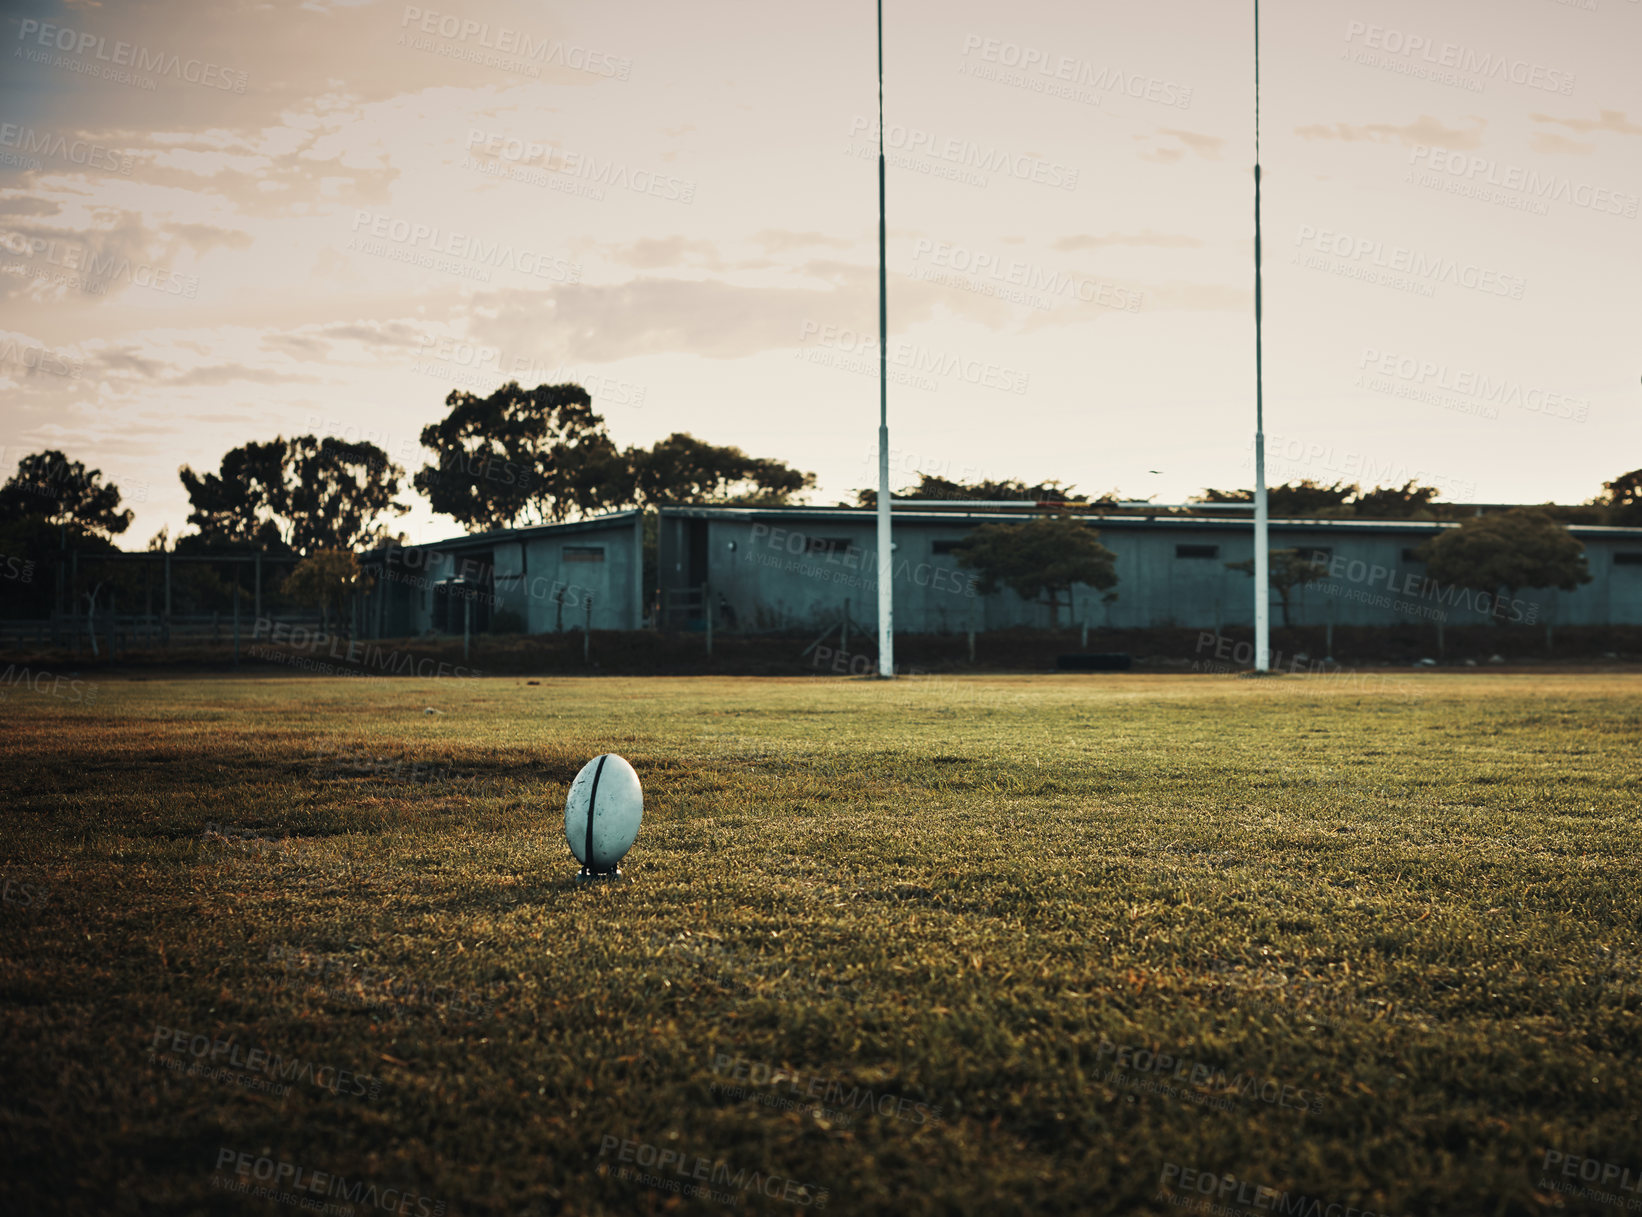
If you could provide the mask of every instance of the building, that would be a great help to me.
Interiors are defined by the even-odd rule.
[[[652,596],[646,593],[645,515],[629,510],[571,523],[487,532],[422,546],[373,550],[362,558],[377,580],[362,609],[364,633],[381,638],[461,631],[507,630],[538,634],[582,629],[705,629],[710,604],[714,630],[737,633],[818,632],[848,620],[850,630],[874,631],[877,610],[874,512],[856,508],[667,507],[657,513]],[[1117,628],[1179,627],[1205,629],[1252,625],[1252,579],[1226,565],[1252,558],[1252,527],[1248,518],[1129,514],[1079,516],[1116,555],[1117,585],[1107,593],[1079,586],[1059,624]],[[1303,519],[1270,521],[1272,549],[1300,549],[1327,571],[1327,577],[1293,591],[1286,616],[1293,625],[1481,624],[1490,620],[1491,596],[1432,582],[1413,553],[1452,522]],[[896,509],[894,578],[896,631],[918,635],[1049,626],[1050,609],[1005,589],[982,597],[952,550],[980,524],[1022,519],[1018,510]],[[1570,532],[1584,544],[1592,581],[1571,592],[1524,588],[1498,612],[1507,622],[1564,625],[1642,624],[1642,529],[1574,525]],[[1273,589],[1273,624],[1284,625],[1285,607]]]
[[[877,569],[874,514],[870,509],[674,507],[659,512],[658,573],[663,624],[701,628],[704,602],[714,605],[714,628],[752,632],[824,629],[848,616],[852,628],[874,629]],[[1069,621],[1094,627],[1135,628],[1171,626],[1206,629],[1253,624],[1252,577],[1225,564],[1253,558],[1253,527],[1247,518],[1120,514],[1080,516],[1115,554],[1119,582],[1108,596],[1087,587],[1076,588]],[[1304,519],[1270,521],[1271,548],[1306,550],[1330,575],[1293,593],[1287,614],[1294,625],[1391,625],[1413,621],[1459,625],[1490,621],[1491,597],[1432,582],[1413,551],[1454,523]],[[980,524],[1021,519],[1019,512],[897,509],[894,515],[896,632],[937,633],[1049,626],[1049,609],[1004,589],[983,598],[953,556],[953,547]],[[1572,526],[1571,531],[1585,546],[1592,581],[1571,592],[1523,588],[1499,613],[1508,622],[1578,625],[1642,623],[1642,528]],[[1284,608],[1273,590],[1273,625],[1284,624]]]
[[[362,556],[362,565],[375,576],[375,586],[365,599],[363,615],[368,636],[405,637],[429,633],[461,634],[465,625],[474,632],[508,630],[539,634],[577,629],[626,630],[642,628],[645,618],[643,588],[643,513],[629,510],[570,523],[491,531],[426,545],[379,548]]]

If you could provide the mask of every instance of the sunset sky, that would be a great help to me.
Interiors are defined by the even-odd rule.
[[[452,389],[579,380],[621,445],[682,431],[816,471],[824,504],[875,483],[877,276],[873,6],[733,3],[144,3],[7,4],[0,32],[0,339],[4,464],[47,446],[103,469],[137,512],[127,548],[187,516],[178,466],[215,469],[224,450],[250,440],[312,432],[374,439],[410,471],[425,458],[415,439]],[[1262,9],[1266,406],[1272,480],[1428,481],[1455,499],[1579,502],[1642,461],[1642,71],[1642,4],[1634,0],[1444,0],[1440,4],[1271,0]],[[891,427],[896,476],[1059,478],[1086,490],[1176,501],[1205,487],[1249,486],[1254,404],[1251,6],[1219,0],[886,2]],[[417,541],[460,531],[417,504],[399,525]]]

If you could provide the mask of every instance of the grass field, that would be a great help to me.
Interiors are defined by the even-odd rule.
[[[1420,673],[1392,678],[994,677],[875,682],[826,679],[393,680],[105,678],[91,704],[16,687],[0,707],[6,795],[0,996],[4,1212],[276,1214],[297,1211],[294,1190],[365,1213],[514,1214],[722,1211],[941,1214],[1209,1212],[1280,1213],[1500,1214],[1611,1212],[1642,1201],[1642,962],[1637,855],[1642,803],[1642,677]],[[646,783],[646,821],[621,883],[580,888],[563,838],[562,797],[579,766],[606,749],[629,757]],[[276,1181],[285,1200],[245,1192]]]

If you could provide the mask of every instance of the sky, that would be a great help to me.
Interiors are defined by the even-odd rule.
[[[61,2],[0,4],[0,465],[49,446],[105,472],[137,514],[125,547],[186,528],[179,466],[215,470],[224,452],[247,441],[311,433],[374,441],[411,472],[428,457],[416,440],[454,388],[485,394],[507,381],[584,384],[618,445],[647,444],[678,430],[816,472],[820,505],[875,484],[878,404],[876,63],[872,4],[390,2]],[[1642,1],[1267,0],[1260,27],[1265,422],[1269,479],[1436,484],[1449,500],[1581,502],[1642,460],[1642,72]],[[1175,503],[1204,489],[1251,486],[1255,402],[1252,6],[1215,0],[885,2],[891,479],[1013,477]],[[414,511],[395,524],[418,542],[460,532],[410,491]]]

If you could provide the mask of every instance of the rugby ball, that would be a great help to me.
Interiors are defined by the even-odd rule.
[[[639,777],[631,765],[617,754],[602,754],[589,761],[572,782],[565,805],[565,830],[567,842],[575,858],[589,871],[602,874],[616,871],[618,863],[634,843],[642,820],[643,798]]]

